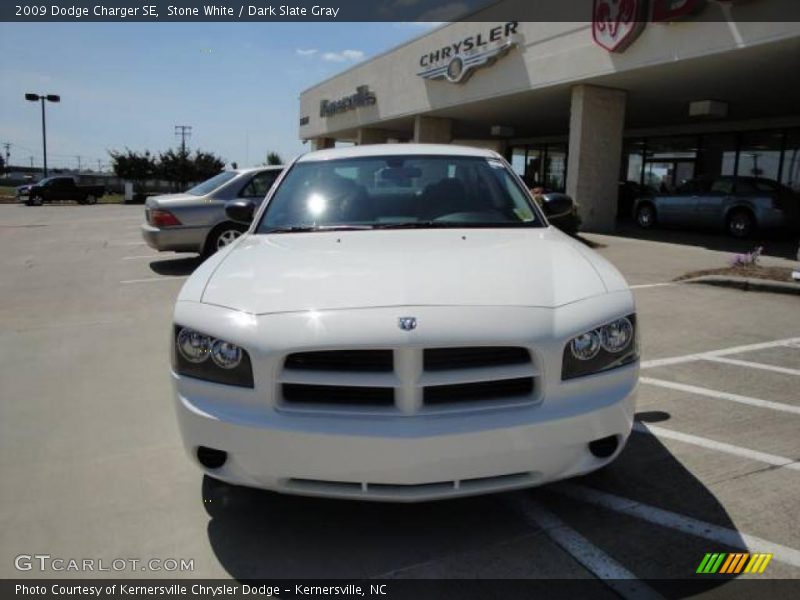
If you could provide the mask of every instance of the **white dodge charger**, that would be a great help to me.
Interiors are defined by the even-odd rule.
[[[593,471],[616,459],[632,429],[639,364],[634,298],[621,274],[598,254],[552,227],[507,162],[495,152],[464,147],[402,144],[365,146],[308,153],[287,168],[258,210],[243,200],[228,204],[229,217],[251,223],[249,232],[202,264],[183,286],[174,310],[172,374],[180,429],[189,455],[210,476],[221,481],[289,493],[370,500],[421,501],[528,487]],[[543,213],[569,211],[572,202],[563,196]]]

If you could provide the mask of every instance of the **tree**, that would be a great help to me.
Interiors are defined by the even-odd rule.
[[[159,155],[158,166],[159,177],[167,181],[180,184],[181,189],[189,182],[199,182],[210,178],[224,169],[225,161],[212,153],[198,150],[192,156],[187,150],[179,149],[170,149]]]
[[[202,181],[210,178],[217,174],[225,168],[225,161],[221,158],[209,152],[205,152],[197,150],[193,158],[193,165],[195,181]]]
[[[277,152],[269,151],[266,157],[266,166],[275,166],[283,164],[283,160]]]
[[[159,178],[173,183],[180,183],[182,188],[188,180],[192,180],[189,174],[189,152],[179,148],[176,150],[170,149],[165,152],[159,154],[158,160],[157,171]]]
[[[155,160],[147,150],[141,154],[126,148],[125,152],[113,151],[108,151],[111,158],[113,171],[119,177],[133,182],[135,187],[141,188],[145,181],[152,178],[156,175],[156,164]]]

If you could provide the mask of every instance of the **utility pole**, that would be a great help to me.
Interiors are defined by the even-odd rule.
[[[34,157],[32,156],[30,156],[30,166],[32,170],[34,166]]]
[[[175,135],[181,137],[181,149],[182,153],[185,153],[186,147],[186,139],[191,136],[192,127],[185,125],[176,125],[174,129],[175,129]]]
[[[7,172],[9,170],[10,162],[10,148],[11,144],[7,142],[3,144],[3,145],[5,149],[5,168]]]
[[[82,173],[81,172],[81,161],[82,157],[80,155],[76,155],[78,166],[78,174]]]
[[[174,127],[175,135],[181,137],[181,190],[182,192],[186,185],[186,164],[187,160],[186,151],[186,138],[191,137],[192,127],[187,125],[176,125]]]
[[[97,159],[97,171],[100,172],[102,171],[101,166],[101,160],[99,159]]]

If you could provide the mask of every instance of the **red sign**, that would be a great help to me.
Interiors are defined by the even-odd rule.
[[[640,35],[647,21],[646,6],[645,0],[594,0],[593,11],[593,38],[596,43],[610,52],[622,52]]]

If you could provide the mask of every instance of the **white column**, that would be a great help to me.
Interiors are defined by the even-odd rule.
[[[333,148],[335,147],[335,139],[326,137],[318,137],[311,139],[312,150],[319,150]]]
[[[387,143],[388,137],[387,132],[381,129],[367,128],[363,127],[358,129],[357,134],[356,144],[359,145],[378,144]]]
[[[414,122],[414,132],[413,141],[416,143],[432,143],[449,144],[452,140],[452,120],[444,118],[428,117],[417,115]]]
[[[582,228],[588,231],[609,232],[614,230],[618,193],[626,103],[626,91],[579,84],[573,88],[572,95],[566,191],[578,205],[578,211],[582,221]]]

